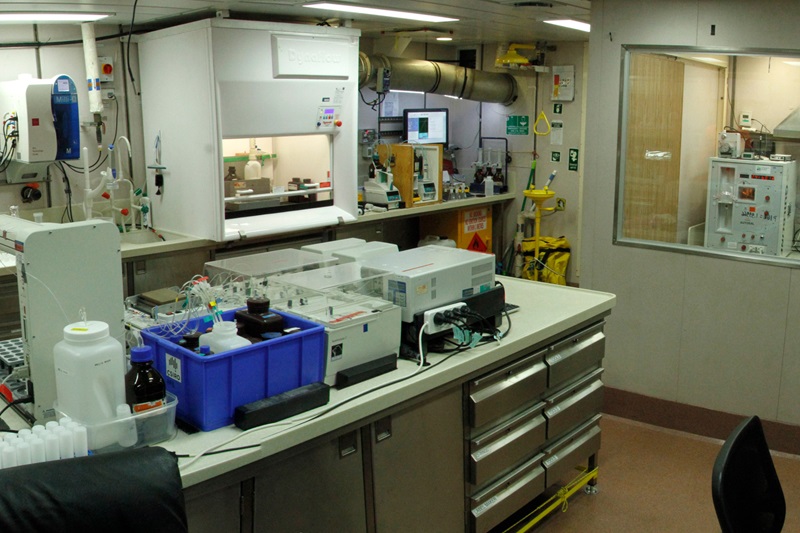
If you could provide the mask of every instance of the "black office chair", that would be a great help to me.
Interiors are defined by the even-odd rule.
[[[757,416],[752,416],[738,425],[725,442],[715,461],[712,478],[712,495],[718,519],[724,533],[767,533],[780,532],[784,523],[786,511],[784,495],[771,457],[760,420]]]
[[[188,531],[181,481],[176,459],[171,453],[160,447],[149,447],[80,458],[62,460],[23,466],[0,470],[0,528],[4,531],[46,532],[145,532],[182,533]]]

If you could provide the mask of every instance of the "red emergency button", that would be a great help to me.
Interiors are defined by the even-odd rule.
[[[742,251],[746,251],[746,245],[742,245],[741,248]]]
[[[765,211],[764,214],[765,217],[768,217],[769,215],[769,211]]]
[[[102,70],[103,74],[108,75],[110,75],[113,71],[113,67],[111,64],[105,63],[102,66]]]
[[[341,127],[342,125],[342,121],[340,120],[336,120],[334,123],[336,127]]]
[[[770,201],[770,197],[768,194],[765,198],[765,201],[769,202]]]

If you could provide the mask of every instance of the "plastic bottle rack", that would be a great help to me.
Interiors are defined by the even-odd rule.
[[[0,468],[5,468],[62,459],[88,456],[88,447],[87,428],[80,424],[64,416],[59,422],[51,421],[44,425],[36,425],[29,429],[21,429],[18,433],[5,435],[0,443]]]

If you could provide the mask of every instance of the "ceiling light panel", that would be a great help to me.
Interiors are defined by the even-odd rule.
[[[28,12],[0,12],[0,23],[55,23],[78,22],[88,22],[100,20],[109,17],[109,14],[74,12],[70,13],[29,12]]]
[[[306,4],[302,7],[339,12],[353,13],[377,16],[435,23],[444,22],[457,22],[459,19],[419,13],[352,5],[347,4],[329,3],[315,3],[311,4]]]

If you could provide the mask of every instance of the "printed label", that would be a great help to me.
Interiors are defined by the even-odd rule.
[[[178,382],[182,382],[181,365],[181,360],[178,358],[170,354],[166,354],[166,376]]]
[[[137,413],[149,410],[154,408],[161,407],[165,404],[164,400],[157,400],[150,402],[144,402],[132,405],[132,409],[133,413]]]
[[[498,500],[498,496],[494,496],[486,502],[475,508],[473,511],[474,516],[479,516],[493,506]]]

